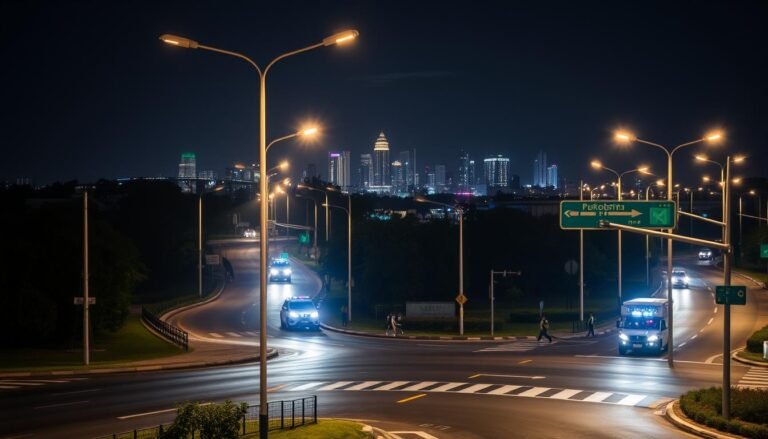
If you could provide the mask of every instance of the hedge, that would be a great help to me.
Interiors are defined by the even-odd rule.
[[[756,439],[768,439],[768,391],[763,390],[731,388],[731,419],[727,420],[721,416],[722,408],[722,388],[711,387],[711,388],[690,391],[680,397],[680,407],[687,416],[697,422],[719,430]]]
[[[763,341],[768,341],[768,326],[766,326],[761,329],[755,332],[747,341],[746,349],[748,352],[759,353],[763,353]]]

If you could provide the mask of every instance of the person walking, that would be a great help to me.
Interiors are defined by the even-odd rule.
[[[586,337],[590,336],[595,337],[594,328],[595,319],[593,314],[591,311],[587,322],[587,328],[588,328],[587,332]]]
[[[548,320],[547,320],[546,316],[542,315],[539,326],[540,327],[540,331],[536,341],[540,341],[542,337],[547,338],[551,344],[552,340],[552,337],[548,334],[549,324]]]
[[[348,325],[348,314],[346,305],[342,305],[341,308],[341,325],[346,328]]]

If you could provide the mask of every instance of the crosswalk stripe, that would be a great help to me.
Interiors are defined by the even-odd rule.
[[[741,388],[762,389],[768,389],[768,371],[761,368],[753,367],[738,381],[737,387]]]
[[[417,391],[435,384],[438,382],[434,382],[428,381],[426,382],[422,382],[408,387],[404,389],[400,389],[403,391]]]
[[[460,386],[466,383],[462,383],[452,382],[453,383],[448,383],[446,384],[430,390],[432,392],[445,392],[449,391],[449,390]]]
[[[380,381],[367,381],[362,383],[345,389],[346,390],[362,390],[367,388],[378,384],[382,382]]]
[[[601,402],[606,399],[610,397],[613,393],[609,392],[595,392],[595,393],[591,395],[584,399],[583,400],[583,401],[594,402]]]
[[[550,398],[557,399],[568,399],[573,396],[581,392],[580,390],[572,389],[565,389],[551,396],[550,397]]]
[[[641,401],[647,396],[644,395],[629,395],[624,398],[616,403],[618,405],[634,406],[635,405]]]
[[[551,390],[550,388],[538,387],[534,387],[515,396],[528,397],[534,397],[549,390]]]
[[[230,335],[230,336],[239,338],[242,337],[239,333],[231,332],[227,332],[226,334]]]
[[[479,391],[485,388],[492,386],[492,384],[476,384],[471,386],[464,389],[458,391],[458,393],[474,393]]]
[[[223,336],[217,333],[211,332],[209,332],[209,335],[216,338],[223,338]]]
[[[512,385],[505,385],[501,387],[488,392],[486,393],[489,394],[498,395],[502,395],[514,390],[518,389],[522,386]]]
[[[378,387],[371,390],[378,391],[385,391],[390,390],[403,385],[410,383],[410,381],[397,381]]]
[[[317,390],[322,391],[327,391],[336,389],[353,383],[353,381],[341,381],[323,387]]]
[[[246,334],[250,336],[257,337],[259,334],[255,332],[251,331],[245,331],[245,335]]]
[[[320,385],[325,384],[325,382],[312,382],[310,383],[304,384],[292,389],[292,391],[300,391],[307,390]]]

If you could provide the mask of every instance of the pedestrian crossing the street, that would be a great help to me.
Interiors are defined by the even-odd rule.
[[[43,379],[0,379],[0,391],[14,390],[19,389],[34,388],[42,386],[57,384],[61,384],[84,380],[88,378],[57,378]]]
[[[519,385],[456,382],[414,381],[347,381],[323,382],[317,381],[286,388],[287,392],[362,391],[410,392],[467,394],[533,398],[540,398],[630,406],[654,408],[671,399],[643,394],[632,394],[617,392],[606,392]]]
[[[527,339],[525,340],[521,340],[510,343],[499,344],[474,351],[475,352],[525,352],[530,351],[544,345],[552,345],[557,343],[559,341],[554,340],[550,343],[546,340],[538,341],[534,339]]]
[[[761,367],[753,367],[738,381],[737,387],[742,388],[763,389],[768,390],[768,369]]]

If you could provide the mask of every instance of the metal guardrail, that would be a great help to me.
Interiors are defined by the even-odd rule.
[[[142,317],[143,321],[152,327],[157,332],[165,338],[173,343],[183,347],[186,352],[189,348],[188,339],[188,333],[185,331],[177,327],[159,319],[156,315],[149,311],[146,307],[142,307]]]
[[[285,400],[269,402],[268,407],[269,431],[291,429],[302,426],[317,423],[317,395],[291,400]],[[171,422],[155,426],[98,437],[93,439],[161,439],[171,426]],[[258,433],[259,405],[249,406],[241,421],[240,434],[244,435]],[[196,431],[191,437],[195,438],[200,437]]]

